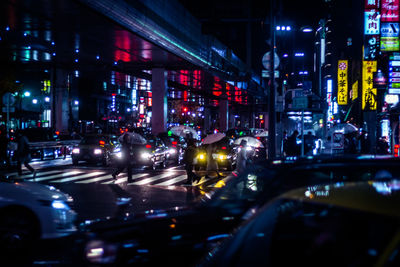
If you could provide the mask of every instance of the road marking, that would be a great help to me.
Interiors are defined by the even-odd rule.
[[[137,182],[129,183],[129,185],[143,185],[154,182],[155,181],[166,177],[171,176],[175,174],[174,172],[167,172],[169,173],[165,173],[151,177],[145,179]]]
[[[99,177],[87,180],[76,182],[79,183],[92,183],[112,178],[112,173],[109,173],[109,174]],[[116,184],[119,180],[123,181],[122,177],[115,181],[113,180],[102,183],[103,184],[110,184],[115,182]],[[137,177],[141,177],[148,174],[138,174],[131,177],[135,178]]]
[[[66,178],[60,180],[50,181],[53,183],[60,183],[67,182],[80,179],[87,178],[104,174],[104,172],[93,172],[91,173],[85,174],[72,177]]]
[[[187,179],[187,175],[182,175],[178,176],[174,178],[164,182],[157,184],[154,185],[161,186],[169,186],[171,185]]]
[[[37,176],[35,177],[41,176],[45,174],[61,173],[60,172],[60,170],[52,170],[54,171],[41,172],[37,172]],[[18,178],[30,178],[32,177],[32,173],[30,172],[26,173],[28,172],[23,172],[23,175]],[[18,176],[18,173],[17,172],[14,172],[6,174],[6,176]]]
[[[57,178],[61,178],[63,177],[79,174],[83,172],[80,171],[72,171],[64,173],[63,173],[56,175],[40,178],[31,179],[34,181],[37,182],[48,180],[49,180]]]

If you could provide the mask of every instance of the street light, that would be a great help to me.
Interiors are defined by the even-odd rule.
[[[32,94],[28,91],[25,91],[24,94],[25,97],[30,97],[31,95]]]
[[[36,99],[32,99],[32,103],[35,104],[39,103],[38,102],[38,100]]]

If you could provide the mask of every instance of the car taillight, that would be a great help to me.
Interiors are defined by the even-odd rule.
[[[172,141],[172,146],[175,147],[177,146],[177,141]]]
[[[103,146],[105,145],[105,141],[101,140],[100,139],[99,143],[102,147]]]
[[[222,147],[222,150],[226,150],[227,149],[224,145],[224,147]]]
[[[394,147],[394,155],[395,157],[399,157],[399,149],[400,145],[398,144],[397,143]]]
[[[147,143],[146,148],[151,148],[152,146],[148,144]]]

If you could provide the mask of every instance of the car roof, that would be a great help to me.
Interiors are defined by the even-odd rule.
[[[400,180],[394,179],[393,180],[383,181],[376,180],[374,181],[359,182],[339,183],[304,187],[292,190],[281,195],[279,198],[326,205],[336,206],[361,211],[396,217],[400,217]]]

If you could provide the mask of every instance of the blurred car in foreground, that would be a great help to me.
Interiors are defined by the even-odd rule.
[[[21,258],[29,252],[39,239],[50,239],[64,237],[76,232],[75,222],[76,214],[70,207],[73,201],[71,197],[52,187],[32,182],[20,182],[2,178],[0,181],[0,248],[2,253],[17,253]]]
[[[84,161],[92,163],[100,163],[104,166],[108,166],[111,162],[111,154],[114,150],[118,142],[117,135],[98,134],[94,134],[85,136],[78,145],[73,148],[71,153],[72,161],[73,165],[77,165],[80,161]]]
[[[188,266],[194,263],[221,240],[229,236],[230,232],[242,222],[250,217],[263,205],[283,192],[306,185],[314,185],[332,182],[354,181],[368,179],[374,177],[389,178],[393,175],[400,175],[400,159],[353,158],[337,160],[305,160],[301,162],[285,162],[279,161],[273,162],[269,165],[251,165],[244,173],[237,176],[229,176],[227,180],[218,182],[216,186],[223,186],[211,192],[207,187],[199,186],[205,195],[201,202],[192,207],[185,207],[159,211],[149,211],[145,213],[123,218],[116,218],[85,225],[85,231],[89,232],[91,237],[86,243],[85,258],[90,263],[116,263],[120,265],[130,264],[151,266],[159,264]]]
[[[377,180],[373,181],[353,183],[338,183],[305,187],[285,193],[266,205],[252,218],[247,222],[231,237],[218,247],[213,249],[198,266],[400,266],[400,237],[399,233],[400,225],[400,180],[395,179],[386,181]]]

